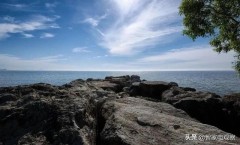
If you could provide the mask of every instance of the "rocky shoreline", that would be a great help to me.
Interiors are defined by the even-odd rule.
[[[48,84],[41,83],[37,84],[0,88],[0,145],[13,145],[17,144],[22,145],[63,145],[67,144],[72,145],[130,145],[189,144],[240,144],[240,94],[235,94],[223,96],[208,92],[201,92],[197,91],[193,88],[184,88],[173,82],[151,81],[141,80],[138,75],[113,77],[109,76],[104,79],[98,79],[76,80],[61,86],[55,86]],[[200,138],[200,135],[204,135],[205,139]]]

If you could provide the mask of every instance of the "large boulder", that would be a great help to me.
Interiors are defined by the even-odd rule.
[[[141,82],[140,76],[136,75],[131,75],[130,80],[131,78],[131,82]]]
[[[141,95],[140,82],[136,82],[132,83],[131,87],[128,89],[130,90],[128,90],[130,95],[133,96]]]
[[[130,91],[132,96],[142,96],[156,99],[161,100],[162,93],[172,87],[171,86],[169,83],[161,81],[143,81],[141,82],[136,82],[132,84],[131,89]]]
[[[130,80],[131,79],[129,75],[125,75],[127,76],[116,76],[118,77],[114,76],[116,77],[112,76],[108,76],[104,78],[106,79],[104,80],[109,81],[113,83],[124,85],[124,86],[128,84]]]
[[[110,100],[104,103],[100,110],[101,118],[101,124],[99,125],[98,132],[100,133],[97,142],[98,144],[111,145],[150,145],[169,144],[173,145],[184,144],[192,145],[193,144],[224,144],[228,145],[233,144],[239,144],[240,142],[239,138],[236,137],[235,140],[207,140],[203,141],[197,137],[194,139],[188,140],[188,134],[201,135],[225,135],[229,134],[215,127],[208,125],[200,123],[187,115],[184,111],[177,109],[170,105],[165,103],[158,103],[137,98],[127,97],[126,98]]]
[[[135,75],[132,75],[131,77],[128,75],[124,76],[108,76],[103,80],[88,79],[87,82],[93,86],[101,88],[105,90],[110,90],[115,92],[118,93],[122,91],[127,92],[129,92],[129,88],[133,82],[139,82],[141,81],[139,76]]]
[[[183,110],[187,112],[191,117],[195,118],[203,123],[210,124],[219,127],[223,126],[222,122],[224,121],[224,118],[222,110],[221,99],[218,95],[210,93],[200,92],[192,93],[194,92],[186,92],[188,93],[178,95],[181,99],[173,104],[175,107]]]
[[[203,123],[213,125],[223,130],[234,134],[238,136],[240,136],[240,132],[239,130],[240,126],[239,121],[240,123],[240,106],[239,95],[230,95],[223,97],[223,98],[213,93],[205,92],[195,92],[194,93],[192,89],[187,89],[187,91],[183,88],[176,87],[172,87],[172,88],[166,91],[162,94],[162,101],[165,102],[169,103],[176,107],[185,111],[192,117],[198,120]]]
[[[225,125],[223,129],[233,133],[239,136],[240,136],[240,104],[240,94],[230,94],[232,95],[227,95],[222,98],[223,109],[222,107],[222,109],[224,113],[224,117],[227,123],[227,125]]]

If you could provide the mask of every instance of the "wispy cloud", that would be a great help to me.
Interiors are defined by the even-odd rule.
[[[24,4],[7,4],[10,6],[21,9],[24,8],[26,8],[28,6]]]
[[[57,7],[58,3],[56,2],[52,3],[45,3],[45,6],[47,9],[48,10],[51,12],[56,12],[53,10]]]
[[[93,26],[97,26],[99,22],[97,19],[91,18],[86,18],[83,22],[91,24]]]
[[[98,59],[101,58],[105,58],[110,56],[106,54],[107,55],[99,55],[92,58],[96,58]]]
[[[51,9],[56,7],[58,3],[54,2],[55,3],[45,3],[45,7]]]
[[[37,59],[40,60],[50,62],[57,62],[61,60],[66,60],[66,58],[64,58],[64,56],[60,54],[59,55],[49,56],[47,56],[39,58]]]
[[[108,28],[98,31],[102,37],[101,45],[109,50],[110,54],[121,55],[129,55],[141,51],[147,47],[158,44],[164,41],[165,37],[179,32],[183,29],[180,23],[176,23],[180,18],[178,15],[178,9],[179,3],[174,0],[151,0],[147,1],[137,0],[120,0],[109,0],[109,2],[113,7],[112,11],[113,15],[115,10],[116,15],[114,15],[115,19]]]
[[[23,38],[33,38],[35,36],[33,34],[23,33],[21,34],[25,37]]]
[[[55,17],[48,17],[40,15],[37,15],[32,17],[28,20],[24,22],[10,23],[0,23],[0,39],[8,37],[12,34],[17,33],[23,33],[38,30],[50,29],[55,28],[59,28],[58,24],[55,23],[55,20],[59,17],[53,16]]]
[[[3,9],[7,9],[9,11],[29,12],[38,12],[40,11],[36,9],[36,3],[32,2],[28,3],[14,3],[13,1],[9,1],[9,3],[0,3],[0,8]]]
[[[214,52],[212,48],[209,46],[196,46],[198,47],[193,47],[174,49],[164,53],[157,55],[151,56],[147,56],[142,58],[137,61],[140,64],[144,65],[148,64],[152,66],[156,65],[158,69],[175,69],[194,70],[204,69],[213,70],[220,70],[232,69],[230,64],[234,61],[234,57],[232,57],[236,54],[234,52],[224,53],[220,53]]]
[[[55,35],[51,33],[42,33],[40,37],[41,38],[51,38],[55,37]]]
[[[87,23],[94,27],[98,26],[101,20],[105,19],[107,16],[107,14],[104,14],[104,15],[96,17],[97,18],[90,17],[86,18],[83,22],[82,20],[83,23]]]
[[[9,16],[4,16],[3,19],[3,21],[10,22],[12,23],[15,22],[15,17]]]
[[[6,54],[0,54],[0,66],[1,68],[5,68],[11,70],[76,70],[76,67],[68,64],[64,64],[64,61],[67,59],[63,57],[63,55],[48,56],[40,58],[30,59],[25,59],[18,57]]]
[[[89,51],[87,47],[75,47],[77,48],[73,48],[72,51],[72,52],[77,53],[87,53],[91,52],[90,49]]]
[[[26,6],[28,5],[19,3],[17,4],[3,3],[2,2],[1,6],[10,7],[18,9],[22,9],[28,7]]]

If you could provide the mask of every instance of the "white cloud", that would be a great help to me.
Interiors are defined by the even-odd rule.
[[[128,14],[137,10],[145,3],[147,2],[143,0],[120,0],[122,1],[117,0],[113,0],[110,2],[114,2],[113,3],[118,10],[118,12],[122,15],[128,15]]]
[[[52,56],[48,56],[40,58],[30,59],[25,59],[18,57],[10,55],[4,54],[0,54],[0,66],[1,68],[5,68],[11,70],[76,70],[76,67],[68,64],[64,64],[64,60],[65,61],[67,60],[61,55]]]
[[[4,21],[13,23],[15,21],[15,17],[8,16],[4,16],[3,19]]]
[[[21,3],[14,3],[14,4],[10,2],[11,3],[4,3],[1,1],[0,5],[1,9],[6,9],[12,11],[18,11],[31,12],[35,12],[37,11],[36,8],[34,10],[34,5],[35,7],[36,3],[25,4]]]
[[[19,9],[26,8],[28,6],[24,4],[12,4],[11,6],[15,7]]]
[[[2,4],[9,7],[13,7],[17,9],[22,9],[27,7],[27,5],[23,4],[18,3],[20,4],[10,4],[4,3],[6,4]]]
[[[214,52],[212,48],[209,46],[200,46],[196,47],[193,47],[177,49],[171,50],[167,52],[158,55],[150,56],[145,57],[138,60],[138,63],[144,65],[148,64],[149,65],[153,67],[151,68],[157,69],[161,69],[182,70],[231,70],[232,68],[232,62],[234,61],[234,57],[232,57],[236,54],[234,52],[224,53],[220,53]]]
[[[93,26],[97,26],[99,22],[99,21],[93,18],[86,18],[83,22],[91,24]]]
[[[106,54],[107,55],[99,55],[92,58],[98,58],[96,59],[102,58],[106,58],[110,56]]]
[[[56,1],[55,3],[45,3],[45,7],[51,9],[56,7],[57,5]]]
[[[55,12],[54,9],[55,8],[57,7],[58,3],[56,2],[52,3],[45,3],[45,6],[49,12]]]
[[[75,47],[77,48],[73,48],[72,51],[72,52],[77,53],[88,53],[92,51],[89,51],[87,47]]]
[[[42,34],[41,34],[40,38],[51,38],[55,37],[55,35],[50,33],[44,33]]]
[[[117,13],[114,17],[116,17],[116,21],[109,27],[104,30],[100,30],[102,38],[100,45],[108,49],[111,54],[120,55],[129,55],[143,50],[150,46],[158,44],[164,42],[167,36],[178,33],[178,32],[182,31],[182,27],[180,23],[174,24],[173,23],[179,22],[180,16],[179,18],[178,11],[179,1],[177,2],[174,0],[150,0],[146,1],[140,0],[120,0],[111,0],[110,2]]]
[[[36,16],[31,17],[31,19],[27,21],[23,22],[13,23],[0,23],[0,39],[8,37],[12,34],[17,33],[23,33],[37,30],[41,30],[55,28],[59,28],[59,27],[54,21],[59,18],[57,17],[48,17],[40,15],[36,15]]]
[[[24,33],[21,34],[25,37],[23,38],[33,38],[34,36],[35,35]]]
[[[63,55],[59,54],[60,55],[48,56],[47,56],[39,58],[37,59],[40,60],[50,62],[56,62],[61,60],[65,60],[67,59],[63,58]]]
[[[94,18],[92,17],[86,18],[83,22],[83,23],[87,23],[93,26],[94,27],[98,26],[101,20],[105,19],[107,16],[107,14],[105,14],[99,17]]]

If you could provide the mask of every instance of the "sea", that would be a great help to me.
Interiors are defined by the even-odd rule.
[[[0,71],[0,87],[6,87],[11,86],[24,85],[36,83],[48,83],[54,85],[62,85],[68,83],[73,80],[78,79],[85,79],[89,78],[102,79],[108,76],[134,75],[139,75],[143,79],[151,81],[159,81],[174,82],[178,83],[182,87],[190,87],[195,88],[199,91],[203,91],[212,92],[222,96],[225,95],[235,93],[240,93],[240,76],[236,72],[232,71],[136,71],[132,72],[126,71]]]

